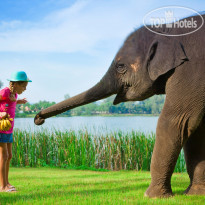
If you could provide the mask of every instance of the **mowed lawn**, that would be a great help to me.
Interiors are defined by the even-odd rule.
[[[16,186],[19,192],[13,193],[0,193],[0,204],[101,204],[169,204],[205,204],[205,196],[187,196],[183,195],[183,192],[188,185],[189,181],[187,174],[174,174],[172,181],[173,192],[176,193],[174,197],[167,199],[149,199],[143,196],[151,180],[150,172],[134,171],[116,171],[102,172],[64,169],[56,168],[10,168],[10,183]]]

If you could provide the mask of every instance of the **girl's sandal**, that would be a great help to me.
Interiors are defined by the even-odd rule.
[[[15,186],[11,185],[8,185],[6,186],[10,189],[14,188],[15,190]]]
[[[5,189],[1,190],[0,191],[1,192],[14,192],[18,191],[14,188],[10,188],[6,190]]]
[[[14,188],[16,187],[8,183],[7,186],[7,188],[12,189],[10,188]]]
[[[16,189],[14,188],[12,188],[5,191],[6,192],[16,192]]]

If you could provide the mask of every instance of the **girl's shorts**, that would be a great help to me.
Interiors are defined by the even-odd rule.
[[[0,133],[0,143],[13,143],[13,133],[10,134]]]

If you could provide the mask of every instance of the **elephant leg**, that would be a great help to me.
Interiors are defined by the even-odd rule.
[[[190,184],[189,186],[184,193],[190,195],[205,195],[205,123],[203,123],[190,138],[189,138],[184,146],[185,159],[186,161],[187,171],[189,175],[190,180]]]
[[[178,132],[177,126],[172,123],[171,122],[167,117],[166,114],[162,113],[158,121],[157,129],[156,134],[156,139],[152,157],[151,166],[151,179],[152,177],[151,183],[149,187],[145,193],[145,196],[147,196],[151,198],[156,197],[169,197],[173,195],[171,187],[171,177],[174,171],[175,165],[177,161],[180,152],[182,148],[181,142],[180,135]]]

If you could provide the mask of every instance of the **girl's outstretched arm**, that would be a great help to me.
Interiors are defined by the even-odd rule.
[[[23,104],[27,103],[27,102],[26,98],[21,99],[17,100],[17,104]]]

